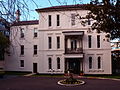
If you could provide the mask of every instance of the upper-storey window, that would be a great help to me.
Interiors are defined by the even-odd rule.
[[[75,14],[71,14],[71,24],[72,26],[75,25]]]
[[[61,48],[60,47],[60,38],[61,37],[57,36],[57,49]]]
[[[88,19],[88,25],[91,25],[91,21],[92,20]]]
[[[60,26],[60,15],[57,15],[57,26]]]
[[[51,49],[52,47],[52,38],[50,37],[48,37],[48,48]]]
[[[37,37],[38,36],[38,32],[37,28],[34,28],[34,37]]]
[[[20,37],[23,38],[24,38],[24,33],[25,35],[24,28],[21,28],[20,31]]]
[[[97,35],[97,48],[100,48],[100,35]]]
[[[21,45],[21,53],[19,54],[24,55],[24,45]]]
[[[34,45],[34,55],[37,55],[37,45]]]
[[[77,40],[71,40],[71,48],[72,50],[76,50],[77,48]]]
[[[52,26],[52,16],[50,15],[48,15],[48,25],[49,27]]]
[[[91,43],[92,39],[91,41],[91,35],[89,35],[88,38],[88,47],[91,48]]]

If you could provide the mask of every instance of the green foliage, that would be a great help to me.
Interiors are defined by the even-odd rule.
[[[90,19],[91,17],[94,21],[95,20],[97,21],[92,24],[92,29],[95,30],[95,29],[99,31],[104,31],[102,32],[110,33],[111,35],[111,39],[120,38],[120,0],[102,0],[102,2],[99,2],[99,0],[91,0],[90,6],[89,4],[87,8],[91,11],[90,12],[88,15]]]
[[[6,52],[7,52],[7,47],[9,47],[10,43],[9,39],[6,37],[0,32],[0,55],[1,55]]]

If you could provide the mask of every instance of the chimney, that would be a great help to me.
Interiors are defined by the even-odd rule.
[[[20,14],[21,16],[20,11],[19,9],[15,12],[16,16],[16,22],[20,21]]]

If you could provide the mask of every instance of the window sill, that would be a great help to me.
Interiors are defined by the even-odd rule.
[[[38,57],[38,55],[37,54],[33,54],[33,57]]]

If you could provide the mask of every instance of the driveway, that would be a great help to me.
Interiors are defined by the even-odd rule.
[[[70,87],[63,86],[57,85],[57,81],[65,78],[59,77],[24,77],[20,76],[22,77],[18,77],[10,78],[0,79],[0,90],[120,90],[120,81],[113,80],[101,79],[96,79],[90,78],[92,79],[81,78],[82,81],[83,79],[86,83],[86,84],[78,86]]]

